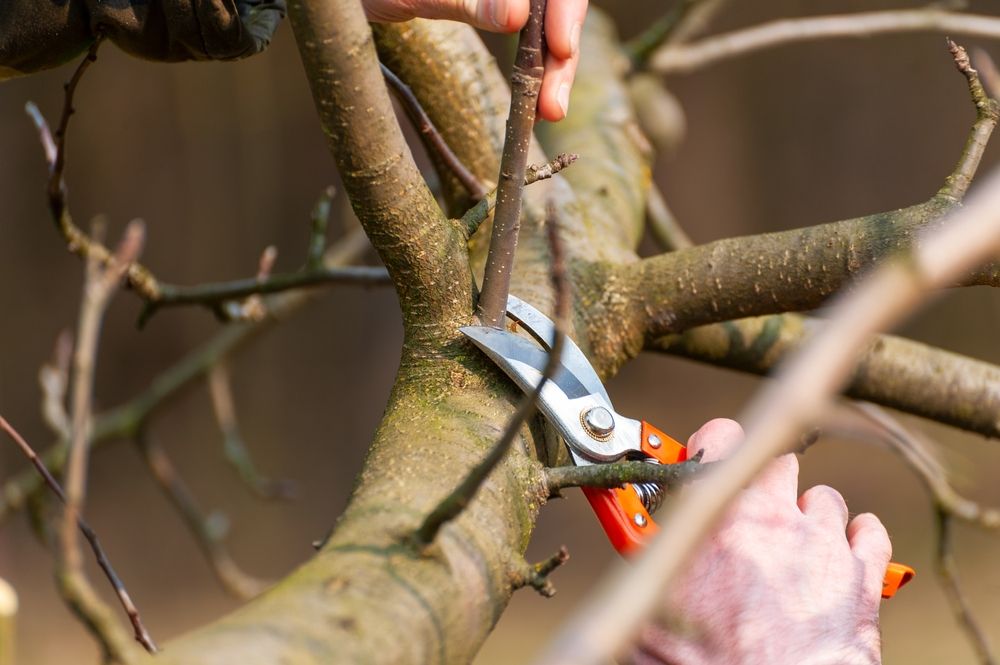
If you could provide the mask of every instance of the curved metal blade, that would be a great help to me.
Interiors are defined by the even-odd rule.
[[[578,464],[615,461],[630,452],[640,450],[641,423],[617,414],[603,391],[594,392],[566,365],[565,357],[554,375],[542,388],[539,399],[539,409],[566,440]],[[504,371],[526,394],[534,390],[541,380],[548,357],[547,352],[526,339],[510,332],[489,327],[470,326],[459,329]],[[603,441],[591,437],[583,427],[580,416],[588,410],[598,406],[607,409],[613,416],[615,423],[614,435]]]
[[[516,321],[540,343],[547,349],[551,349],[551,344],[555,334],[555,326],[552,320],[531,305],[513,295],[508,295],[507,315]],[[592,392],[601,395],[609,405],[611,401],[602,382],[591,364],[582,351],[569,336],[566,336],[561,359],[564,366],[569,370]]]

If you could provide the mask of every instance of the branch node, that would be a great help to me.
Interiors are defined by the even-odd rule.
[[[569,560],[570,556],[567,548],[563,544],[555,554],[535,564],[524,562],[522,569],[515,573],[512,585],[515,590],[527,586],[532,586],[542,597],[551,598],[556,594],[556,589],[549,578],[554,571]]]

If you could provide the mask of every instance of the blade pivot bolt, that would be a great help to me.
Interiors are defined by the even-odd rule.
[[[587,408],[581,415],[581,423],[588,434],[594,439],[603,441],[608,439],[612,436],[615,426],[614,418],[609,410],[600,406]]]
[[[659,449],[662,444],[660,437],[655,434],[651,434],[646,438],[650,446],[655,449]]]

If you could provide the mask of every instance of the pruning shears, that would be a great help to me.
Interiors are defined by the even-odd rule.
[[[631,419],[617,413],[598,374],[579,347],[567,336],[564,342],[558,369],[542,387],[537,407],[565,441],[574,464],[579,466],[629,460],[639,460],[657,464],[670,464],[686,461],[687,448],[648,422]],[[541,382],[556,328],[551,320],[531,305],[511,295],[507,304],[507,317],[532,337],[534,342],[510,330],[481,326],[462,327],[461,331],[499,367],[528,395]],[[659,530],[651,515],[662,502],[665,488],[655,483],[634,483],[611,489],[583,487],[583,491],[614,548],[624,556],[635,552]],[[911,567],[893,562],[889,564],[883,583],[882,598],[890,598],[916,574]]]

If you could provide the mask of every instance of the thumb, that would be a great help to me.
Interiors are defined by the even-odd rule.
[[[494,32],[516,32],[526,23],[529,10],[529,0],[365,0],[363,2],[368,20],[376,22],[396,22],[419,18],[452,20],[464,22],[478,28]]]

